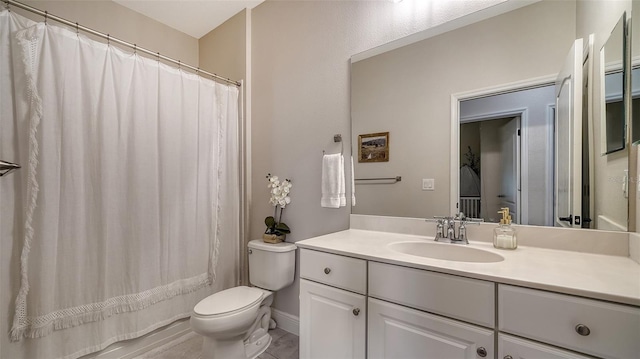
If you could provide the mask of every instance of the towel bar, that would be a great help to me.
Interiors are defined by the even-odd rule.
[[[399,182],[403,179],[402,178],[401,176],[395,176],[397,177],[378,178],[356,178],[355,181],[386,181],[384,180],[393,181],[391,184]]]

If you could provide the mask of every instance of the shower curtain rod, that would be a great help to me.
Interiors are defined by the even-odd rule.
[[[109,42],[114,42],[121,45],[134,49],[134,52],[139,51],[147,54],[162,60],[168,62],[178,65],[178,67],[185,67],[194,71],[198,74],[203,74],[239,87],[241,87],[241,82],[233,80],[202,70],[198,68],[160,54],[159,52],[154,52],[131,43],[112,37],[108,34],[103,33],[67,20],[49,13],[19,2],[14,0],[0,0],[6,4],[6,6],[12,5],[16,7],[39,15],[45,17],[45,24],[48,18],[74,28],[78,31],[81,30],[88,33],[105,39]]]

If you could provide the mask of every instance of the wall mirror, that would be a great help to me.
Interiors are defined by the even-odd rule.
[[[494,210],[502,206],[512,207],[521,224],[556,226],[554,219],[555,113],[555,79],[576,39],[576,2],[541,1],[404,46],[370,56],[357,55],[352,58],[351,77],[352,153],[357,153],[358,136],[388,131],[393,140],[389,146],[389,162],[363,163],[354,158],[357,205],[352,208],[352,213],[388,216],[424,218],[455,213],[463,206],[465,213],[491,221],[498,220]],[[602,203],[600,214],[613,218],[620,213],[620,226],[611,225],[605,229],[626,230],[627,200],[622,194],[621,175],[597,190],[591,185],[593,201]],[[593,178],[619,175],[603,170],[597,164],[591,168]],[[601,158],[606,162],[615,157],[626,163],[627,148]],[[452,178],[460,178],[457,201],[452,200]],[[485,194],[493,200],[478,201],[462,204],[462,197],[481,197]],[[600,143],[592,138],[589,151],[600,154]],[[463,94],[459,103],[451,100],[455,94]],[[456,123],[451,119],[454,111],[458,115]],[[520,198],[512,201],[512,193]],[[580,183],[578,191],[585,189]],[[510,176],[508,181],[499,180]]]

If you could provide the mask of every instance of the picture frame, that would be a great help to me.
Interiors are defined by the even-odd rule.
[[[389,162],[389,132],[378,132],[380,133],[362,134],[358,136],[358,163],[377,162]]]

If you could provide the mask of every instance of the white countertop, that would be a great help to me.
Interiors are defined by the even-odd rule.
[[[470,241],[468,246],[496,253],[504,257],[504,261],[493,263],[475,263],[440,260],[399,253],[390,249],[387,244],[404,241],[433,241],[433,237],[351,229],[296,242],[298,247],[354,257],[380,262],[400,265],[501,283],[517,285],[633,305],[640,306],[640,265],[628,257],[593,254],[520,246],[515,250],[496,250],[490,243]],[[444,246],[457,246],[458,244],[440,243]]]

